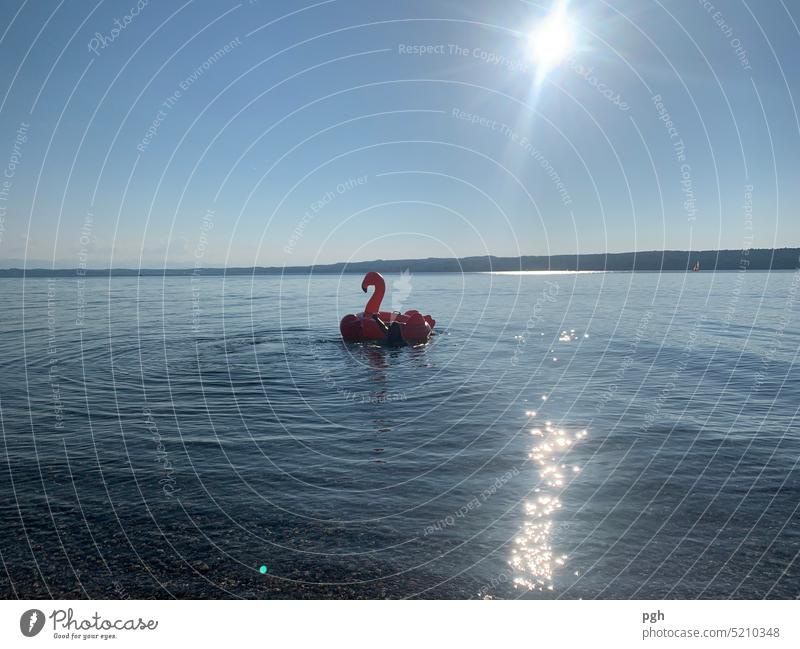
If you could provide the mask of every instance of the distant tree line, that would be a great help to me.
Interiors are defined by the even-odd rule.
[[[727,270],[791,270],[800,268],[800,247],[772,249],[682,251],[677,250],[542,256],[507,257],[481,256],[458,258],[443,258],[380,260],[307,266],[269,267],[237,267],[219,268],[129,269],[122,268],[81,270],[81,275],[90,277],[127,276],[184,276],[200,274],[206,276],[305,274],[314,273],[363,273],[369,270],[388,273],[398,273],[408,269],[413,273],[438,272],[471,272],[557,270],[610,271],[689,271],[698,263],[701,271]],[[26,269],[13,268],[0,270],[0,277],[64,277],[78,274],[77,269]]]

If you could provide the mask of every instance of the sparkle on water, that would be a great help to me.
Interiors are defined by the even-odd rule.
[[[503,276],[533,276],[540,275],[544,276],[551,275],[578,275],[601,274],[606,273],[606,271],[596,271],[584,270],[580,271],[574,270],[521,270],[519,271],[482,271],[478,274],[483,274]]]
[[[570,329],[569,331],[565,330],[562,331],[559,336],[559,342],[570,342],[578,337],[577,336],[574,329]]]
[[[525,519],[522,530],[515,539],[511,557],[509,562],[515,573],[514,586],[531,590],[553,590],[553,575],[556,568],[565,564],[568,555],[555,552],[552,546],[553,515],[561,506],[560,496],[566,485],[565,473],[570,470],[575,475],[581,470],[576,466],[568,467],[565,457],[572,445],[587,435],[585,430],[572,434],[548,421],[543,428],[533,428],[530,433],[539,440],[528,455],[538,467],[541,484],[534,492],[536,496],[525,504]]]

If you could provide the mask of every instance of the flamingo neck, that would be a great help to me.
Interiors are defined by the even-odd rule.
[[[375,289],[373,294],[365,307],[365,313],[378,313],[380,310],[380,306],[385,293],[385,286],[382,282],[374,285]]]

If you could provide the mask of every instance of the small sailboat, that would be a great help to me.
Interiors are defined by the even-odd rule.
[[[696,260],[692,269],[693,272],[697,272],[700,271],[700,264],[699,260]]]

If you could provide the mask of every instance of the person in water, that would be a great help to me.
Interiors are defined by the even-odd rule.
[[[407,344],[402,335],[402,324],[396,320],[391,321],[389,325],[388,325],[381,319],[377,313],[373,313],[372,317],[380,328],[386,335],[387,339],[386,342],[391,346],[401,346]]]

